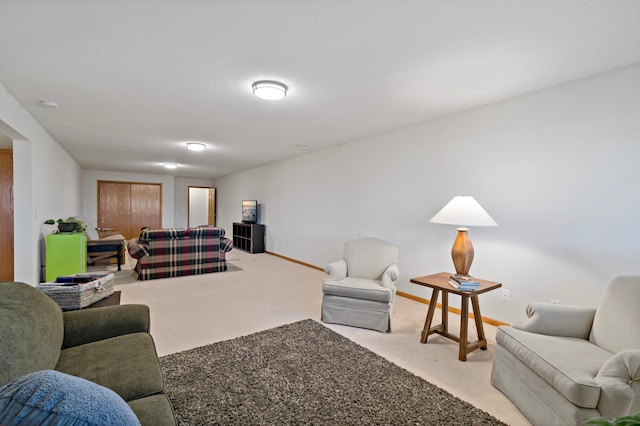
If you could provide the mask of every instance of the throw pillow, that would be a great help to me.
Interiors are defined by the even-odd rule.
[[[121,397],[109,389],[84,379],[51,370],[43,370],[20,377],[0,388],[0,425],[6,426],[15,425],[71,425],[75,426],[120,425],[140,425],[139,421],[131,409]]]

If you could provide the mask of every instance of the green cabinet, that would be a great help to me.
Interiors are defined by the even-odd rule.
[[[72,234],[51,234],[46,237],[46,282],[54,281],[58,276],[62,276],[86,272],[87,264],[87,251],[86,236],[83,234],[76,233]]]

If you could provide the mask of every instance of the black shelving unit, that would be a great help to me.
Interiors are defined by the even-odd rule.
[[[233,244],[235,248],[252,253],[264,253],[265,249],[265,226],[261,224],[251,224],[236,222],[233,225]]]

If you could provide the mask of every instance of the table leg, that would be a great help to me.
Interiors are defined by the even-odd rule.
[[[437,303],[438,295],[441,290],[433,289],[432,295],[429,304],[429,306],[423,330],[422,330],[420,342],[422,343],[426,343],[429,332],[435,311]]]
[[[448,333],[448,294],[450,294],[446,291],[443,291],[442,294],[441,315],[442,313],[442,328],[445,333]]]
[[[461,295],[461,320],[460,331],[459,354],[459,361],[466,361],[467,348],[468,334],[468,312],[469,304],[468,306],[469,297],[465,295]]]
[[[478,336],[478,340],[485,344],[479,348],[483,350],[487,350],[487,344],[484,332],[482,319],[480,311],[478,295],[471,296],[471,298],[474,315],[475,322],[477,330]]]
[[[117,270],[120,271],[121,271],[122,259],[122,249],[118,249],[117,254]]]

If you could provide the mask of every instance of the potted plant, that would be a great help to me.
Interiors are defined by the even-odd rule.
[[[586,420],[585,423],[586,425],[609,426],[625,426],[640,425],[640,413],[634,415],[621,417],[612,419],[599,418]]]
[[[60,218],[56,221],[50,219],[44,222],[46,224],[52,225],[56,223],[58,224],[58,230],[53,233],[82,233],[86,231],[85,223],[81,221],[72,217],[63,220]]]

